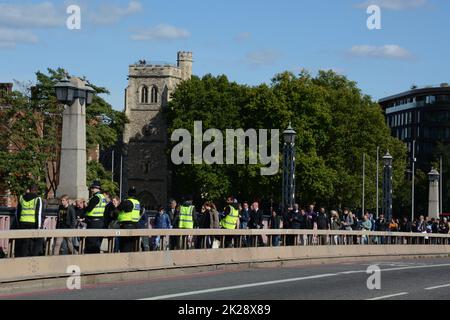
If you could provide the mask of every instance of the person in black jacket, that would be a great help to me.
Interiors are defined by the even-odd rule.
[[[166,211],[170,219],[172,227],[173,226],[175,226],[175,220],[178,218],[179,214],[179,209],[177,203],[177,201],[173,199],[172,198],[169,202],[169,205]]]
[[[324,207],[321,207],[318,214],[316,219],[317,221],[317,226],[318,230],[330,230],[330,219]],[[327,243],[327,238],[329,238],[325,235],[321,235],[320,237],[320,241],[322,245],[326,245]]]
[[[240,229],[247,229],[250,219],[250,210],[248,202],[243,202],[242,207],[242,209],[240,213]]]
[[[380,214],[380,215],[376,222],[376,231],[381,232],[386,232],[388,229],[388,223],[385,218],[384,215],[385,214]],[[381,236],[382,237],[378,237],[378,240],[379,244],[385,244],[385,237]]]
[[[303,210],[299,210],[299,205],[295,204],[293,209],[290,213],[290,219],[291,229],[306,229],[307,225],[306,221],[307,217],[306,212]]]
[[[411,233],[412,231],[412,225],[408,218],[406,217],[404,217],[402,223],[400,225],[400,232],[407,233]]]
[[[35,184],[29,187],[24,195],[20,197],[18,206],[16,212],[16,219],[18,223],[18,228],[27,230],[32,229],[41,229],[43,224],[42,211],[43,205],[42,200],[38,195],[38,188]],[[16,257],[39,256],[43,253],[43,239],[24,239],[17,242]]]
[[[172,228],[177,228],[178,226],[179,208],[176,200],[172,199],[169,202],[169,207],[168,205],[167,213],[169,217],[171,222]],[[170,250],[174,250],[177,248],[178,244],[178,238],[174,236],[170,236],[172,237],[169,237],[169,246]]]
[[[272,216],[270,217],[269,224],[269,228],[272,229],[280,229],[281,225],[281,217],[274,209],[272,212]],[[272,246],[278,247],[280,244],[281,236],[279,235],[273,235],[272,238]]]
[[[263,229],[263,214],[262,210],[259,209],[259,203],[255,201],[252,205],[252,209],[250,212],[250,216],[248,225],[249,229]]]
[[[197,219],[198,228],[201,229],[210,229],[211,223],[211,216],[209,211],[206,207],[206,204],[204,204],[201,209],[200,213],[198,214]],[[204,236],[197,236],[195,242],[195,248],[198,249],[202,249],[205,243],[205,239],[207,242],[206,244],[209,249],[208,237]]]
[[[326,209],[323,207],[321,207],[319,211],[319,213],[317,217],[317,226],[318,230],[329,230],[330,228],[330,219],[327,213],[326,214]]]
[[[113,196],[108,203],[105,208],[104,217],[105,223],[105,227],[109,229],[117,229],[121,228],[117,221],[118,219],[119,212],[118,208],[121,202],[120,203],[120,198],[117,196]]]
[[[262,229],[264,228],[263,221],[263,211],[259,209],[259,204],[258,202],[254,202],[251,207],[252,209],[250,213],[249,225],[249,229]],[[258,246],[263,246],[263,243],[262,236],[257,236],[258,242]],[[255,245],[255,241],[254,237],[251,237],[250,241],[250,245],[253,246]]]
[[[249,205],[247,201],[244,201],[242,205],[242,209],[240,213],[240,229],[245,230],[249,228],[250,214],[250,210]],[[248,247],[249,245],[249,240],[247,236],[243,236],[242,239],[243,246]]]
[[[290,213],[289,218],[291,229],[306,229],[307,223],[307,216],[305,211],[299,209],[299,204],[295,204],[293,209]],[[295,243],[295,236],[292,236],[289,241],[290,245],[294,245]],[[301,245],[303,245],[305,240],[303,236],[299,236]]]
[[[58,212],[56,229],[75,229],[77,225],[77,218],[75,208],[69,204],[69,199],[67,195],[63,195],[60,199],[60,206]],[[73,238],[56,238],[54,248],[54,255],[60,255],[61,248],[64,252],[67,248],[69,254],[76,254],[76,250],[74,249]]]

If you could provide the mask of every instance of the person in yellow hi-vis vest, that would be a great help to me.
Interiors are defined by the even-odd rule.
[[[105,196],[101,192],[101,185],[100,181],[94,181],[90,187],[91,192],[92,196],[87,206],[84,210],[84,214],[83,218],[86,218],[87,229],[105,229],[104,220],[104,213],[107,203]],[[96,237],[86,238],[86,244],[85,253],[91,254],[96,253],[100,253],[102,238]]]
[[[118,222],[121,229],[137,229],[137,225],[141,218],[142,208],[140,202],[136,199],[137,195],[137,191],[133,186],[128,192],[128,200],[122,201],[118,207],[119,214],[118,215]],[[119,241],[120,252],[123,253],[129,252],[133,252],[137,244],[137,240],[140,237],[122,237]]]
[[[19,198],[19,202],[16,213],[16,217],[19,229],[42,229],[42,206],[43,208],[42,200],[38,195],[38,188],[35,184],[27,188],[26,193]],[[43,253],[43,239],[24,239],[19,241],[18,240],[15,256],[18,257],[37,256]]]
[[[174,219],[174,223],[173,227],[179,229],[193,229],[197,227],[197,214],[194,204],[193,206],[193,201],[192,196],[187,196],[185,201],[180,207],[178,214]],[[189,245],[189,241],[185,241],[185,237],[175,237],[176,239],[177,246],[179,249],[183,247],[185,242]]]
[[[238,229],[239,223],[239,205],[233,196],[229,196],[227,199],[227,205],[224,210],[220,223],[221,229],[232,230]],[[225,247],[230,248],[228,247],[233,247],[233,236],[225,236]]]

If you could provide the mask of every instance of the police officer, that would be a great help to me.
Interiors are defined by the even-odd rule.
[[[239,206],[237,202],[234,198],[233,196],[229,196],[228,198],[227,196],[227,205],[224,209],[223,217],[220,223],[220,225],[222,229],[233,230],[237,229],[237,227],[239,219]],[[231,236],[226,236],[225,239],[225,246],[228,247],[232,247],[232,241],[233,237]]]
[[[180,206],[179,215],[175,218],[174,222],[174,226],[179,229],[194,229],[197,225],[197,213],[193,204],[193,196],[185,196],[186,201]],[[177,240],[178,248],[182,248],[182,243],[184,243],[185,236],[181,237],[175,237]]]
[[[119,213],[118,216],[118,222],[121,229],[137,229],[138,223],[140,219],[141,215],[141,206],[140,202],[136,199],[137,195],[137,190],[133,186],[128,192],[128,200],[122,201],[118,208]],[[135,237],[125,237],[120,239],[120,252],[132,252],[134,251],[137,238]]]
[[[94,181],[90,188],[92,195],[87,206],[84,210],[84,216],[86,219],[87,229],[104,229],[104,213],[107,203],[105,196],[101,192],[101,185],[100,181]],[[92,238],[86,238],[86,248],[85,253],[100,253],[102,238],[98,237]]]
[[[20,196],[16,214],[19,229],[41,229],[42,225],[42,200],[38,195],[38,188],[35,184],[29,187],[24,195]],[[24,239],[19,241],[16,256],[18,257],[37,256],[41,254],[43,249],[43,244],[42,239]]]

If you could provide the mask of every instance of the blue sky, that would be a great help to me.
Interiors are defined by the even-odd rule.
[[[84,75],[95,84],[107,87],[112,93],[105,98],[117,109],[122,109],[127,78],[128,65],[142,59],[175,63],[177,50],[194,51],[194,74],[201,76],[207,73],[227,75],[231,80],[252,85],[270,81],[274,74],[286,70],[298,73],[303,67],[314,74],[321,69],[332,69],[356,81],[362,90],[376,99],[406,90],[413,84],[420,86],[450,81],[450,43],[448,39],[450,2],[446,0],[281,0],[276,1],[252,0],[202,0],[184,1],[180,0],[64,1],[0,1],[0,82],[33,80],[35,71],[62,66],[74,75]],[[81,30],[67,30],[66,25],[66,7],[75,3],[81,7]],[[382,30],[368,30],[366,22],[369,16],[365,11],[370,4],[377,4],[381,10]]]

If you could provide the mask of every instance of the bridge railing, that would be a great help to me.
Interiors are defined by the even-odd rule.
[[[12,226],[16,223],[16,208],[12,207],[6,207],[0,206],[0,231],[10,230]],[[56,229],[57,223],[58,208],[45,208],[43,211],[43,228],[49,230]],[[146,210],[145,212],[147,219],[146,223],[151,230],[157,211],[150,210]],[[10,250],[8,241],[0,239],[0,252],[3,251],[5,252]]]
[[[116,238],[133,237],[135,252],[144,251],[140,244],[143,238],[154,238],[159,237],[161,245],[156,249],[160,251],[165,250],[216,249],[231,247],[238,248],[248,247],[299,246],[329,246],[382,245],[450,245],[450,234],[434,234],[387,232],[345,231],[284,229],[278,230],[265,229],[261,230],[232,230],[210,229],[190,229],[186,230],[176,229],[147,229],[125,230],[114,229],[104,230],[88,230],[76,229],[72,230],[14,230],[0,231],[0,241],[7,242],[9,249],[5,253],[7,258],[14,258],[17,242],[23,239],[43,239],[44,256],[53,256],[52,249],[55,238],[78,238],[80,243],[78,254],[84,254],[86,239],[91,238],[102,238],[108,244],[102,253],[114,254]],[[174,243],[175,247],[170,246]]]
[[[0,231],[10,230],[12,225],[15,223],[15,218],[16,208],[8,207],[0,207]],[[45,209],[43,213],[44,218],[43,221],[43,229],[56,229],[57,221],[57,217],[58,209]],[[3,239],[0,239],[0,251],[9,251],[9,243]]]

